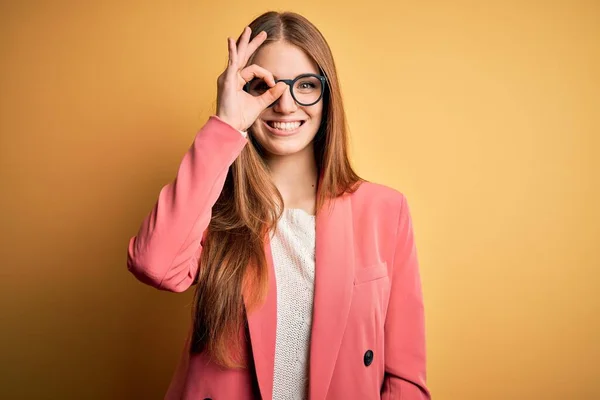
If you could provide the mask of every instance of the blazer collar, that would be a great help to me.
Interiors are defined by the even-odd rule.
[[[310,350],[309,387],[309,399],[325,399],[344,332],[351,303],[354,261],[352,214],[350,196],[346,194],[328,201],[316,214],[315,281]],[[269,234],[264,246],[268,269],[269,283],[267,296],[262,307],[256,309],[247,316],[253,355],[259,388],[263,399],[272,399],[277,316],[277,290]]]

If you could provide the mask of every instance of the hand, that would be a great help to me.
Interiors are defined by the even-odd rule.
[[[271,72],[255,64],[244,68],[249,58],[264,41],[267,37],[266,32],[262,31],[248,44],[252,29],[245,27],[237,45],[231,38],[227,38],[229,50],[229,59],[227,68],[219,76],[217,80],[217,116],[238,130],[245,131],[253,124],[263,110],[280,97],[286,89],[287,85],[281,81],[276,84]],[[260,96],[253,96],[243,90],[244,85],[255,77],[262,78],[271,87]]]

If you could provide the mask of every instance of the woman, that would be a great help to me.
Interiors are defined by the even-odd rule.
[[[335,65],[328,45],[318,29],[299,14],[268,12],[254,20],[235,43],[228,38],[229,63],[218,79],[217,109],[198,133],[182,161],[175,180],[162,189],[156,204],[128,246],[128,268],[139,280],[163,290],[181,292],[196,284],[194,321],[182,358],[165,398],[172,399],[430,399],[425,383],[424,315],[418,265],[409,210],[405,197],[394,189],[360,179],[348,161],[346,123]]]

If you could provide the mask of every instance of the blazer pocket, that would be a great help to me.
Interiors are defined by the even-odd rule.
[[[388,275],[387,266],[387,262],[382,262],[377,264],[366,267],[359,267],[355,268],[354,275],[354,286],[364,283],[387,277]]]

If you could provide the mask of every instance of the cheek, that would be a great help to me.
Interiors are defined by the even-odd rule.
[[[309,110],[306,112],[310,118],[312,124],[313,124],[318,126],[320,123],[323,116],[322,115],[322,106],[318,108]]]
[[[322,112],[319,111],[319,112],[314,115],[311,115],[311,117],[312,121],[317,128],[316,129],[321,125],[323,116]]]
[[[318,105],[319,106],[315,112],[315,119],[317,119],[320,123],[323,116],[323,103],[321,100]]]
[[[323,103],[321,100],[320,102],[312,107],[310,111],[310,115],[314,118],[316,119],[320,119],[322,115],[323,111]]]

